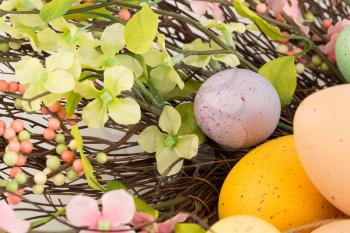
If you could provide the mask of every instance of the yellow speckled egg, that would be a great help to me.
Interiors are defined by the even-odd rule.
[[[340,220],[338,221],[337,221],[330,223],[318,228],[311,233],[349,233],[350,231],[350,220]]]
[[[294,120],[294,128],[297,148],[300,159],[307,173],[314,184],[324,196],[335,206],[350,216],[350,113],[350,108],[348,107],[350,96],[350,84],[346,84],[325,89],[309,96],[301,103],[296,112]]]
[[[275,226],[280,230],[283,231],[319,220],[332,218],[338,215],[338,211],[321,195],[313,185],[307,176],[299,160],[296,150],[294,136],[285,136],[265,143],[254,149],[238,162],[228,175],[221,190],[218,204],[219,212],[219,217],[223,218],[234,215],[250,215],[262,218]]]
[[[207,232],[208,233],[248,233],[246,232],[253,233],[279,233],[281,232],[272,225],[264,220],[261,219],[256,217],[244,215],[236,215],[238,216],[233,216],[222,219],[213,225]]]

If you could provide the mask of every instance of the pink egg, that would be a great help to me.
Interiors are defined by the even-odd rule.
[[[73,170],[77,172],[78,173],[80,173],[84,171],[83,164],[82,165],[82,160],[80,159],[76,159],[75,161],[74,159],[73,166]]]
[[[6,128],[3,135],[5,139],[9,140],[15,137],[16,135],[16,133],[14,129],[10,128]]]
[[[24,128],[24,124],[22,120],[17,119],[13,121],[12,121],[11,125],[11,129],[12,127],[15,131],[17,133],[23,130]]]
[[[21,153],[27,154],[31,153],[33,149],[33,145],[31,141],[27,140],[26,141],[22,141],[20,144],[20,145],[21,148],[19,149],[23,152]]]
[[[267,139],[274,131],[279,121],[281,110],[281,106],[278,94],[272,85],[258,74],[249,70],[241,69],[231,69],[216,74],[206,80],[199,90],[195,99],[195,114],[198,124],[206,135],[218,143],[227,146],[234,148],[243,148],[255,145]]]

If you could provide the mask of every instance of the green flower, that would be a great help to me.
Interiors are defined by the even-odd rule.
[[[39,59],[26,56],[22,58],[22,60],[15,64],[15,74],[17,81],[27,86],[24,98],[32,98],[46,92],[53,93],[44,97],[36,99],[29,104],[24,102],[25,109],[31,111],[36,111],[40,109],[41,102],[44,101],[45,105],[50,105],[58,99],[60,95],[74,89],[75,81],[80,75],[80,65],[74,59],[74,54],[67,52],[59,52],[46,58],[45,63],[46,68],[42,65]]]
[[[181,170],[183,163],[183,159],[191,159],[197,155],[199,142],[198,136],[194,134],[182,135],[177,135],[181,125],[181,116],[176,110],[176,109],[170,106],[165,106],[159,120],[159,127],[163,132],[160,131],[157,126],[150,126],[141,132],[138,138],[138,142],[142,149],[148,153],[152,153],[156,152],[157,168],[158,171],[161,175],[171,167],[170,171],[167,174],[168,176],[176,174]]]
[[[124,30],[124,25],[117,23],[106,27],[101,36],[100,41],[100,47],[96,48],[91,46],[81,46],[77,51],[79,59],[82,65],[92,68],[96,69],[113,67],[114,66],[124,66],[128,68],[133,71],[136,77],[140,77],[143,73],[143,69],[139,62],[134,58],[128,55],[124,54],[118,54],[120,50],[125,47]]]
[[[165,45],[165,36],[162,34],[158,34],[158,46],[160,49],[160,51],[152,49],[147,53],[143,55],[145,61],[147,65],[153,68],[150,73],[150,77],[153,84],[158,91],[163,94],[167,93],[174,89],[177,85],[180,89],[184,89],[184,83],[177,71],[174,69],[174,65],[176,65],[179,61],[183,59],[183,55],[181,54],[172,58],[167,51]]]
[[[2,1],[0,8],[1,9],[6,11],[10,11],[14,9],[21,10],[26,10],[41,9],[43,5],[42,0],[9,0],[5,1]]]
[[[116,66],[105,70],[104,75],[104,88],[101,90],[97,90],[92,82],[88,80],[78,84],[75,89],[75,91],[87,99],[95,99],[87,105],[83,110],[83,121],[91,128],[102,128],[108,119],[108,114],[117,124],[133,124],[138,123],[141,117],[141,111],[137,102],[131,98],[121,98],[116,96],[120,95],[122,91],[131,90],[134,82],[134,78],[132,72],[128,68],[121,66]]]

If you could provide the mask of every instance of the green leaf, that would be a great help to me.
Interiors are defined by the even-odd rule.
[[[176,224],[175,227],[175,233],[205,233],[206,231],[201,226],[197,224],[182,223],[180,224]]]
[[[159,214],[157,210],[154,209],[141,199],[137,197],[134,197],[135,205],[136,205],[136,209],[138,212],[142,212],[150,215],[153,216],[154,219],[157,219]]]
[[[99,8],[87,12],[71,14],[63,16],[67,20],[79,20],[95,18],[99,18],[99,16],[98,15],[88,14],[86,13],[94,13],[110,15],[113,14],[105,8]],[[70,8],[70,10],[74,10],[92,6],[95,4],[89,3],[85,3],[83,4],[77,5]]]
[[[50,2],[45,4],[41,10],[39,15],[42,20],[46,23],[48,23],[57,18],[64,15],[64,14],[68,12],[68,11],[71,7],[73,3],[77,2],[77,0],[53,0]]]
[[[247,18],[254,22],[260,29],[264,34],[276,40],[284,38],[284,36],[283,36],[278,28],[271,25],[266,21],[260,17],[254,12],[247,7],[244,3],[239,0],[234,0],[233,5],[239,15]]]
[[[201,82],[199,81],[194,80],[190,80],[185,82],[185,86],[182,90],[178,87],[176,87],[171,91],[163,95],[164,99],[167,100],[176,100],[188,97],[199,89],[201,85]]]
[[[79,103],[82,98],[83,97],[79,94],[72,91],[68,93],[66,98],[67,102],[66,105],[66,109],[67,117],[69,117],[74,114],[77,107]]]
[[[150,7],[146,4],[144,4],[141,10],[134,15],[128,22],[126,25],[124,33],[126,44],[127,49],[136,54],[143,54],[147,53],[152,46],[157,33],[158,25],[158,15],[154,13]]]
[[[96,190],[103,191],[107,191],[106,188],[101,185],[97,180],[93,173],[93,167],[92,165],[84,153],[83,148],[83,140],[79,130],[78,126],[74,125],[71,130],[71,134],[76,141],[78,146],[78,150],[80,154],[80,155],[83,165],[85,176],[90,187]]]
[[[121,189],[126,189],[126,187],[121,182],[114,180],[109,180],[111,181],[107,181],[107,183],[105,187],[107,191],[109,191]]]
[[[200,144],[205,141],[205,136],[204,134],[199,127],[195,118],[194,110],[194,106],[193,103],[188,102],[186,103],[180,104],[176,106],[176,109],[179,113],[181,117],[181,125],[178,134],[179,135],[197,134],[199,140],[199,144]]]
[[[261,67],[258,73],[271,82],[277,91],[279,95],[282,107],[284,107],[290,103],[293,98],[294,93],[297,85],[297,76],[296,69],[293,56],[285,56],[273,60],[267,63]]]

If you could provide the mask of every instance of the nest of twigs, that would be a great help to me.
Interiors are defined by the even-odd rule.
[[[200,146],[198,156],[191,161],[186,161],[182,171],[177,175],[170,177],[162,177],[156,172],[154,155],[139,151],[135,135],[151,124],[157,125],[158,115],[149,110],[147,106],[143,106],[143,113],[142,120],[139,124],[128,127],[117,125],[113,121],[108,121],[103,132],[104,137],[96,136],[95,131],[91,132],[85,127],[81,127],[84,139],[86,156],[92,156],[102,149],[109,157],[109,163],[102,165],[92,162],[94,167],[96,176],[103,185],[106,180],[114,178],[123,183],[137,195],[162,212],[171,213],[186,211],[191,213],[206,222],[214,222],[217,218],[217,202],[221,186],[227,174],[238,160],[251,149],[237,150],[223,147],[208,139]],[[208,40],[208,34],[202,32],[194,22],[198,22],[198,17],[191,12],[188,1],[184,0],[163,0],[154,7],[160,15],[160,30],[166,37],[170,52],[182,48],[182,44],[191,42],[195,39],[200,38],[204,41]],[[298,77],[298,84],[293,103],[283,110],[281,119],[282,123],[274,133],[272,138],[293,133],[285,125],[292,125],[293,116],[298,105],[305,97],[320,89],[342,83],[343,79],[336,66],[328,61],[327,57],[314,45],[302,59],[309,61],[314,54],[318,54],[330,68],[326,73],[306,62],[306,71]],[[0,117],[20,118],[28,124],[28,129],[34,132],[34,151],[29,155],[27,167],[23,169],[28,173],[45,168],[45,156],[53,153],[55,145],[51,145],[39,134],[45,127],[46,123],[39,114],[28,115],[14,108],[14,97],[5,94],[0,97]],[[233,34],[237,52],[241,59],[241,67],[256,70],[268,61],[280,56],[276,51],[276,42],[257,32],[248,31],[243,34]],[[21,208],[17,210],[32,211],[31,220],[54,212],[65,203],[59,199],[63,196],[71,196],[79,194],[95,197],[100,197],[101,193],[90,188],[85,180],[82,178],[77,181],[61,187],[52,186],[46,189],[45,198],[40,201],[33,201],[30,196],[24,195],[24,202],[31,203],[30,207]],[[349,18],[350,8],[347,1],[343,1],[332,8],[329,0],[320,1],[314,0],[300,0],[300,9],[312,11],[315,17],[315,21],[309,25],[311,29],[311,35],[318,35],[323,39],[324,30],[321,25],[323,18],[331,18],[334,23],[342,19]],[[36,54],[27,43],[18,51],[10,50],[7,54],[2,54],[0,59],[8,68],[7,73],[13,74],[13,62],[28,54],[38,57],[45,57],[47,54]],[[184,72],[191,79],[204,81],[216,72],[209,68],[203,69],[188,66],[182,63],[175,68]],[[285,22],[276,21],[272,13],[262,16],[269,22],[292,34],[303,35],[298,26],[285,16]],[[223,8],[227,22],[237,22],[246,21],[237,16],[228,0],[217,0]],[[129,6],[123,1],[107,8],[112,11],[116,11],[121,7]],[[303,43],[298,40],[290,40],[291,43],[303,48]],[[87,102],[81,102],[77,110],[79,118],[82,108]],[[1,176],[7,176],[6,167],[3,166]],[[194,101],[194,95],[188,97],[183,101]],[[68,130],[63,128],[66,137],[71,138]],[[248,1],[253,9],[254,1]],[[3,151],[6,145],[0,142]],[[96,27],[102,26],[96,22]],[[10,39],[4,34],[5,39]],[[0,195],[5,198],[4,194]],[[60,219],[65,222],[64,218]]]

